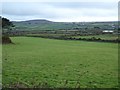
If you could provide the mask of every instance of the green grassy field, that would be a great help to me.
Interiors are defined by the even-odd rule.
[[[104,34],[102,35],[95,35],[83,36],[74,36],[72,37],[79,38],[90,38],[95,37],[96,38],[100,38],[104,40],[114,40],[118,39],[118,35],[108,34]]]
[[[3,87],[16,87],[14,86],[23,87],[53,87],[76,88],[78,87],[83,88],[111,88],[118,87],[118,45],[113,43],[106,43],[90,42],[78,41],[62,40],[46,39],[42,38],[24,37],[13,37],[12,40],[15,44],[13,44],[3,45],[3,73]]]

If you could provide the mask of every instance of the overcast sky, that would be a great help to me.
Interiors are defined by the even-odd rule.
[[[10,2],[6,1],[2,2],[2,12],[0,14],[1,15],[4,17],[8,18],[13,21],[21,21],[25,20],[40,19],[45,19],[53,21],[62,22],[77,22],[86,21],[84,22],[91,21],[117,21],[118,19],[118,1],[116,0],[109,0],[109,2],[105,2],[105,0],[104,0],[101,2],[97,2],[93,1],[87,2],[87,0],[83,2],[76,2],[75,0],[71,2],[65,1],[67,2],[61,1],[63,2],[47,2],[49,1],[42,2],[38,2],[34,0],[34,2]]]

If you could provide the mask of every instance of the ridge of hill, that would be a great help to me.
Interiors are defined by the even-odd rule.
[[[20,21],[12,21],[14,25],[15,25],[17,30],[27,31],[30,30],[28,31],[35,30],[74,30],[78,29],[76,30],[88,28],[90,29],[91,28],[98,27],[105,30],[106,29],[110,30],[114,29],[118,27],[118,23],[117,21],[103,22],[55,22],[44,19],[38,19],[34,20]]]

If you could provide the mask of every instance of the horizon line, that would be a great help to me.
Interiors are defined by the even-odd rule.
[[[118,22],[120,20],[116,20],[104,21],[57,21],[45,19],[30,19],[26,20],[11,20],[9,21],[16,22],[21,22],[26,21],[39,20],[44,20],[54,22],[63,22],[67,23],[78,22]]]

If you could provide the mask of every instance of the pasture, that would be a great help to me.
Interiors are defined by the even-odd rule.
[[[118,39],[118,35],[110,34],[104,34],[102,35],[94,35],[82,36],[74,36],[72,37],[79,38],[90,38],[95,37],[96,38],[100,38],[104,40],[114,40]]]
[[[118,44],[112,43],[89,42],[81,41],[61,40],[47,39],[43,38],[25,37],[12,37],[11,39],[16,44],[7,44],[2,46],[3,50],[2,61],[3,69],[2,73],[3,83],[3,87],[19,87],[23,88],[28,87],[37,87],[44,88],[48,87],[53,88],[106,88],[113,88],[118,87]]]

